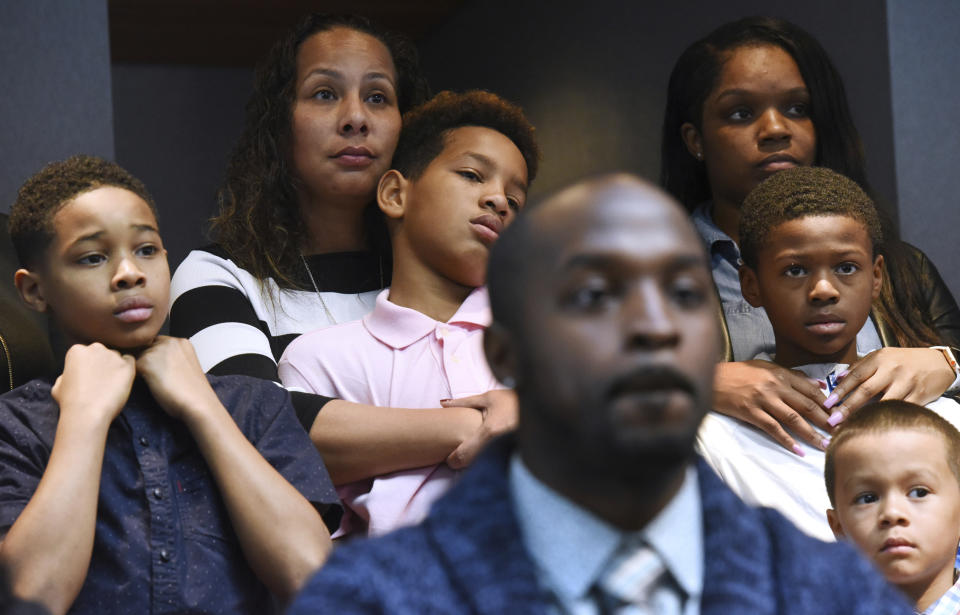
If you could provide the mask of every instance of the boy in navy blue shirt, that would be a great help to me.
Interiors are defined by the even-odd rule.
[[[22,266],[14,280],[27,306],[49,315],[68,346],[61,375],[54,383],[34,381],[0,398],[0,562],[9,568],[14,594],[43,603],[51,612],[129,613],[172,612],[268,612],[291,595],[329,553],[330,538],[318,511],[337,500],[321,459],[296,420],[286,392],[273,384],[243,377],[206,379],[188,341],[158,335],[168,310],[170,277],[152,202],[143,185],[117,165],[86,155],[46,166],[24,184],[11,211],[10,230]]]

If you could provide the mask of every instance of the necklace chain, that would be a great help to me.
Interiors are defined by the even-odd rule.
[[[300,257],[313,288],[319,300],[327,318],[332,325],[338,324],[327,305],[321,293],[304,255],[300,252]],[[384,288],[382,258],[378,256],[378,264],[380,288]]]
[[[320,301],[322,307],[326,316],[332,325],[338,324],[336,320],[329,309],[317,285],[311,270],[302,252],[300,254],[301,260],[305,268],[314,290]]]

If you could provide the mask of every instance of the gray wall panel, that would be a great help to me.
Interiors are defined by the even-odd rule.
[[[215,194],[224,174],[228,152],[241,132],[244,106],[252,88],[252,69],[116,64],[113,69],[117,161],[144,181],[157,203],[161,227],[171,266],[175,267],[191,249],[206,243],[203,232],[207,221],[215,210]]]
[[[467,3],[451,22],[421,43],[423,57],[435,89],[480,87],[495,90],[524,106],[538,129],[544,152],[543,172],[533,189],[543,191],[585,174],[626,169],[653,178],[658,176],[660,130],[669,71],[682,50],[690,43],[726,21],[749,15],[768,14],[789,19],[811,32],[827,49],[845,80],[853,111],[865,144],[871,180],[884,199],[895,204],[897,191],[894,178],[885,13],[883,0],[828,1],[730,0],[722,3],[700,0],[667,3],[561,0],[548,4],[510,0],[474,0]]]
[[[927,0],[920,2],[905,0],[887,0],[894,134],[896,150],[896,175],[900,193],[901,231],[904,239],[921,247],[934,261],[956,297],[960,297],[960,277],[958,239],[960,227],[960,74],[956,65],[960,57],[960,4],[953,0]]]
[[[4,0],[0,5],[0,80],[3,86],[0,104],[0,210],[7,212],[20,184],[45,163],[82,152],[112,158],[114,153],[108,28],[106,0]]]

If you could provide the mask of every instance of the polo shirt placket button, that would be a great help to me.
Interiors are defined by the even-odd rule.
[[[143,446],[147,447],[149,442],[148,440],[145,436],[141,436],[139,439],[139,443]]]
[[[152,491],[153,496],[160,501],[163,497],[163,493],[161,489],[159,488],[154,488]]]
[[[171,555],[169,551],[165,549],[161,549],[159,553],[160,558],[162,562],[169,562],[171,558]]]

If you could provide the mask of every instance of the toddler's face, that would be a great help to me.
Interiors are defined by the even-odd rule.
[[[791,367],[804,364],[829,362],[852,363],[856,358],[856,336],[868,317],[872,302],[879,294],[882,277],[881,257],[874,257],[872,243],[865,227],[854,218],[838,215],[804,217],[785,222],[771,229],[764,245],[757,254],[758,265],[755,271],[746,269],[741,273],[744,295],[753,305],[765,308],[776,336],[776,359],[779,364]]]
[[[913,595],[921,594],[935,582],[945,592],[953,583],[953,571],[960,531],[960,485],[947,464],[947,446],[943,435],[927,430],[911,429],[859,434],[845,442],[835,453],[835,511],[827,512],[831,527],[838,536],[850,538],[880,569],[888,580]]]
[[[69,344],[100,342],[109,347],[121,350],[136,349],[150,344],[159,332],[168,312],[170,273],[153,211],[139,196],[122,188],[106,186],[82,194],[66,204],[55,215],[53,221],[55,236],[47,251],[43,266],[35,273],[41,305],[35,306],[50,311]]]

